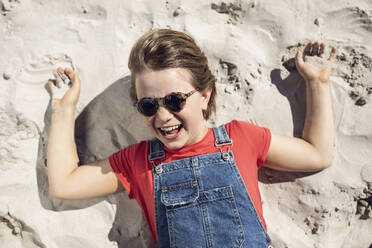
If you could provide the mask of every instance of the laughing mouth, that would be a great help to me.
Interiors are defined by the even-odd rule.
[[[183,125],[181,124],[172,126],[166,127],[162,127],[157,129],[163,134],[161,135],[168,136],[169,136],[177,134],[179,132]]]

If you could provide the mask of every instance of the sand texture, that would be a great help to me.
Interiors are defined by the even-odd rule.
[[[77,110],[75,135],[80,159],[83,163],[105,158],[125,146],[150,137],[140,117],[130,102],[128,92],[130,79],[127,64],[130,49],[138,37],[151,28],[170,28],[186,32],[195,37],[207,56],[212,70],[218,78],[217,115],[209,124],[219,124],[235,119],[249,121],[270,128],[273,133],[301,136],[305,115],[305,86],[294,65],[294,54],[308,42],[318,40],[326,43],[325,56],[329,54],[330,46],[337,46],[338,53],[331,79],[331,84],[335,126],[335,153],[332,167],[317,173],[285,173],[262,168],[259,173],[265,219],[275,248],[372,248],[372,0],[337,0],[333,1],[313,0],[264,0],[208,1],[192,0],[142,1],[0,0],[0,248],[58,248],[62,247],[81,248],[126,247],[137,248],[154,247],[144,218],[136,202],[128,199],[125,192],[98,199],[79,201],[65,201],[53,199],[49,194],[46,161],[46,149],[50,119],[50,97],[46,84],[56,66],[69,67],[80,73],[82,88]]]

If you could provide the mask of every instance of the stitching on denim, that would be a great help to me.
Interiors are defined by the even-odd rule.
[[[256,217],[255,219],[265,236],[267,241],[271,244],[271,240],[263,226],[263,224],[255,208],[252,200],[248,191],[245,186],[244,182],[238,169],[235,163],[235,161],[230,161],[231,166],[232,166],[238,181],[240,185],[244,190],[245,194],[246,193],[251,204],[249,204],[252,211],[250,212],[254,212],[255,217]]]
[[[172,217],[170,212],[169,215],[166,209],[166,215],[168,227],[168,233],[170,245],[170,248],[175,248],[175,241],[173,233],[174,233],[173,230],[173,223],[171,217]]]
[[[242,247],[243,244],[245,240],[245,237],[243,225],[241,220],[239,212],[236,204],[235,197],[231,188],[231,192],[232,196],[230,199],[230,204],[232,205],[231,209],[233,210],[235,217],[236,224],[239,228],[240,240],[240,244],[236,247]]]
[[[217,127],[215,127],[213,128],[215,139],[215,145],[216,147],[228,145],[232,145],[232,141],[228,135],[227,132],[226,127],[225,125],[221,125]]]
[[[205,166],[208,166],[227,162],[220,157],[220,153],[214,153],[212,154],[196,156],[191,158],[187,158],[162,164],[163,170],[162,174],[168,174],[175,173],[180,170],[185,170],[193,168],[201,168]],[[198,161],[203,160],[204,160],[202,164],[198,163],[197,165],[193,166],[191,162],[191,164],[184,165],[179,168],[170,168],[172,167],[168,165],[175,162],[178,164],[182,164],[184,161],[193,159],[194,158],[198,160]],[[205,159],[199,157],[205,157],[210,155],[215,155],[215,157],[211,159]],[[229,154],[232,158],[232,159],[229,160],[233,160],[233,154],[232,151],[229,151]]]
[[[172,190],[166,189],[170,191],[164,192],[161,193],[161,202],[168,207],[180,205],[190,204],[191,203],[196,202],[200,195],[198,187],[193,185],[194,182],[189,182],[180,186],[184,188],[179,188],[176,190]],[[169,197],[169,192],[175,192],[183,189],[188,189],[192,190],[191,194],[184,197],[173,197],[175,198]],[[185,187],[188,183],[189,187]]]
[[[158,224],[159,226],[159,219],[158,215],[159,209],[158,202],[157,198],[158,200],[157,193],[158,195],[157,184],[157,179],[155,174],[154,176],[154,170],[152,170],[154,181],[154,197],[155,213],[155,217],[157,237],[158,243],[159,241],[159,234],[158,234],[160,230]]]
[[[206,209],[206,204],[200,204],[199,206],[201,210],[202,214],[202,219],[205,232],[205,238],[206,244],[208,248],[212,248],[213,246],[210,228],[210,225],[208,213]]]
[[[167,192],[172,191],[174,191],[190,188],[190,189],[196,187],[197,187],[197,182],[196,180],[192,181],[184,183],[173,185],[171,185],[166,187],[162,187],[162,191],[163,189],[169,191]],[[194,185],[195,183],[196,185]]]
[[[229,198],[233,197],[233,193],[230,184],[229,186],[217,188],[211,189],[207,191],[204,191],[200,192],[200,196],[198,200],[201,203],[212,202],[218,200]],[[224,195],[212,197],[207,198],[206,195],[208,194],[210,195],[217,191],[217,190],[221,192],[222,191],[226,192],[225,193]],[[215,193],[216,196],[219,193]],[[210,192],[211,193],[206,193],[206,192]]]

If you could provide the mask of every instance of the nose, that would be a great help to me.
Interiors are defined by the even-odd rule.
[[[159,106],[159,108],[156,114],[156,119],[157,119],[163,122],[167,122],[168,121],[172,118],[173,114],[173,113],[164,107],[163,106]]]

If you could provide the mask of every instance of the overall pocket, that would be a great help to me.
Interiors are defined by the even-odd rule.
[[[173,185],[165,187],[162,188],[161,199],[161,201],[165,206],[170,207],[181,206],[189,204],[195,202],[199,196],[199,192],[198,185],[196,181],[191,181],[193,182],[189,182],[181,184]]]
[[[170,186],[163,188],[161,195],[161,201],[166,207],[166,214],[167,218],[170,243],[170,248],[201,247],[212,247],[225,248],[240,247],[244,241],[244,233],[243,228],[237,208],[231,186],[213,189],[206,191],[200,191],[196,181]]]

